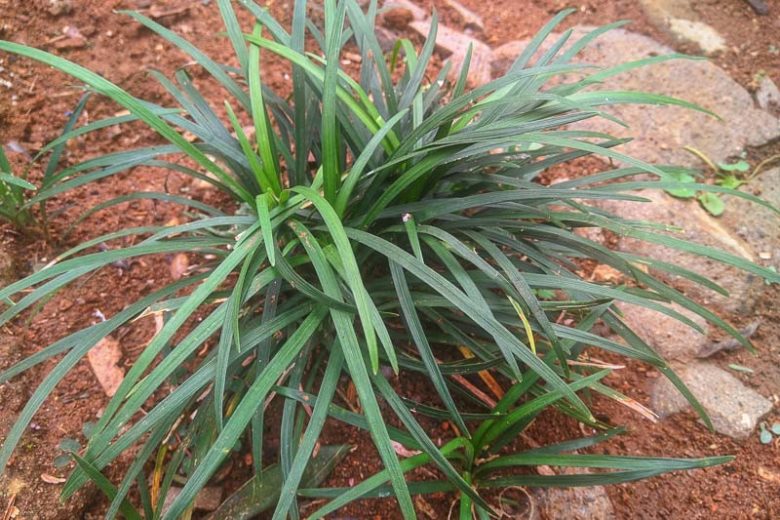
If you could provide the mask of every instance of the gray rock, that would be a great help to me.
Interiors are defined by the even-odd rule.
[[[657,23],[663,22],[664,19],[675,18],[683,18],[696,19],[696,13],[691,4],[691,0],[639,0],[639,3],[650,18]]]
[[[693,101],[718,113],[724,121],[680,107],[627,105],[608,107],[609,111],[629,125],[628,130],[602,118],[594,118],[572,126],[578,129],[605,132],[622,137],[634,137],[633,141],[619,148],[622,152],[650,163],[701,166],[700,160],[684,150],[684,146],[694,146],[718,163],[739,153],[748,145],[760,145],[780,136],[780,120],[756,106],[751,95],[718,67],[706,61],[675,60],[626,72],[605,81],[600,90],[636,90],[664,94]],[[651,204],[616,202],[603,205],[605,209],[629,219],[651,221],[684,229],[677,237],[724,250],[752,261],[780,258],[780,227],[776,216],[751,203],[729,198],[726,212],[721,219],[712,218],[694,202],[675,199],[664,194],[644,191],[644,195],[652,200]],[[764,287],[760,278],[716,262],[668,248],[623,237],[619,239],[619,249],[649,256],[686,267],[718,282],[732,294],[727,298],[679,277],[660,275],[687,294],[722,311],[747,314]],[[619,29],[600,36],[576,58],[580,61],[604,67],[657,55],[668,54],[673,50],[645,36]],[[493,50],[495,75],[502,73],[525,47],[528,41],[514,41]],[[775,194],[778,185],[773,173],[766,172],[760,176],[768,180],[751,183],[748,188]],[[676,18],[688,16],[686,4],[657,0],[651,3],[659,4]],[[570,41],[575,41],[590,30],[584,27],[576,27]]]
[[[772,410],[772,403],[761,395],[743,385],[737,378],[713,364],[705,362],[696,362],[677,370],[679,376],[699,400],[711,418],[715,430],[722,434],[738,439],[751,435],[759,419]],[[662,418],[686,409],[689,405],[686,400],[666,378],[659,378],[652,391],[651,406]]]
[[[388,13],[395,12],[397,16],[402,17],[407,19],[404,26],[412,21],[420,21],[426,19],[430,13],[416,5],[415,3],[409,0],[388,0],[383,3],[383,16],[387,16]],[[397,28],[404,28],[402,27],[398,27],[397,24],[390,24]]]
[[[645,11],[650,21],[660,29],[676,40],[684,42],[688,41],[697,44],[703,52],[710,54],[725,49],[725,39],[713,28],[700,19],[697,12],[691,5],[691,0],[639,0],[641,5]]]
[[[755,254],[757,262],[767,266],[772,266],[780,272],[780,215],[770,209],[737,197],[726,197],[726,209],[719,220],[722,225],[730,230],[751,247]],[[744,191],[753,193],[771,204],[776,208],[780,208],[780,166],[759,173],[759,175],[740,188]]]
[[[205,487],[197,494],[194,505],[195,509],[206,511],[213,511],[217,509],[222,502],[223,490],[221,487]]]
[[[70,0],[49,0],[48,3],[47,10],[52,16],[56,17],[65,14],[69,14],[73,9],[73,2]]]
[[[624,251],[647,256],[683,267],[707,277],[729,291],[730,296],[726,297],[682,277],[658,271],[651,271],[658,277],[670,283],[690,297],[711,308],[731,313],[748,314],[765,286],[761,278],[722,263],[672,248],[620,235],[617,240],[617,249]],[[609,201],[599,205],[604,209],[629,220],[648,221],[669,227],[667,233],[672,237],[719,249],[754,262],[757,258],[748,244],[731,234],[718,219],[713,218],[694,201],[678,199],[659,191],[643,190],[638,194],[649,199],[649,203],[622,201]]]
[[[399,7],[390,9],[384,12],[381,18],[383,25],[389,29],[402,31],[406,29],[411,21],[413,21],[414,17],[411,11],[405,8]]]
[[[723,121],[681,107],[632,105],[609,107],[610,112],[627,123],[629,128],[625,129],[605,119],[595,118],[573,125],[578,129],[605,132],[622,137],[634,137],[633,141],[621,147],[619,151],[651,163],[701,166],[699,159],[684,150],[684,146],[695,146],[717,163],[737,154],[748,145],[761,145],[780,135],[780,121],[767,112],[756,107],[752,97],[722,70],[708,61],[674,60],[630,71],[608,79],[599,90],[635,90],[659,93],[690,100],[719,113]],[[616,202],[601,205],[605,209],[628,219],[653,221],[661,224],[683,228],[677,237],[720,249],[752,261],[780,258],[780,228],[777,217],[753,204],[731,197],[722,219],[714,219],[694,202],[675,199],[662,193],[644,192],[643,194],[652,200],[651,204]],[[679,277],[656,273],[690,296],[719,310],[744,314],[749,312],[765,285],[759,278],[711,260],[621,236],[618,245],[619,249],[678,264],[716,281],[731,293],[728,298]],[[607,68],[624,62],[674,52],[668,48],[647,37],[619,29],[600,36],[576,58],[580,61]],[[493,50],[494,76],[503,73],[526,46],[528,41],[514,41]],[[778,184],[773,172],[766,172],[747,188],[775,194]],[[657,0],[674,17],[687,17],[686,4]],[[570,41],[575,41],[590,30],[584,27],[576,27]]]
[[[220,487],[205,487],[197,494],[194,503],[194,509],[208,512],[216,510],[220,505],[222,501],[223,489]],[[163,513],[167,512],[177,497],[178,497],[183,489],[172,485],[169,489],[165,497],[162,508]]]
[[[696,353],[696,358],[707,358],[721,352],[726,352],[741,349],[742,345],[739,340],[733,337],[729,337],[719,341],[709,341],[700,347],[702,348]],[[761,321],[754,321],[754,322],[743,328],[739,331],[742,336],[747,339],[752,337],[758,329]]]
[[[668,26],[673,35],[681,39],[691,41],[698,45],[705,54],[712,54],[726,49],[726,43],[723,37],[711,26],[701,21],[681,18],[670,18],[668,24]]]
[[[394,32],[390,30],[379,26],[375,26],[375,32],[376,36],[381,49],[385,53],[391,52],[399,36]]]
[[[644,307],[621,303],[619,307],[627,324],[650,346],[659,354],[667,360],[689,360],[694,358],[701,350],[707,342],[707,334],[708,326],[706,320],[691,312],[675,304],[670,307],[690,319],[706,332],[703,334],[674,318]]]
[[[611,520],[616,518],[615,511],[604,486],[593,486],[591,487],[551,488],[541,490],[538,495],[538,500],[543,518],[552,519],[583,520]],[[569,474],[580,473],[587,473],[587,470],[579,468],[569,468],[564,472]]]
[[[780,115],[780,89],[772,79],[768,76],[764,76],[761,81],[755,95],[756,96],[756,100],[760,108],[769,112],[775,115]]]
[[[461,19],[465,28],[478,31],[484,31],[484,24],[481,16],[466,7],[456,0],[446,0],[447,5],[457,12]]]
[[[580,129],[606,132],[621,137],[634,137],[633,141],[621,147],[620,151],[651,163],[702,166],[697,158],[682,149],[686,146],[693,146],[706,154],[714,161],[722,161],[741,152],[746,145],[758,146],[780,136],[780,120],[757,108],[750,94],[717,66],[707,61],[689,60],[673,60],[629,71],[608,79],[600,86],[598,90],[633,90],[663,94],[695,102],[704,108],[714,111],[721,117],[720,121],[706,114],[675,106],[620,105],[605,108],[629,125],[627,129],[601,118],[594,118],[575,125]],[[630,61],[675,52],[669,48],[648,37],[617,28],[599,37],[577,56],[578,61],[606,68]],[[511,42],[494,49],[494,74],[501,74],[528,43],[524,40]],[[576,27],[570,41],[575,41],[591,29],[584,27]],[[556,40],[554,35],[547,42]]]
[[[469,86],[474,87],[484,84],[491,80],[493,55],[491,48],[484,43],[471,37],[440,24],[437,29],[436,48],[452,61],[452,67],[450,71],[450,79],[456,79],[464,62],[470,44],[472,48],[472,53],[467,80]],[[409,26],[425,38],[429,33],[431,25],[429,20],[411,22]]]

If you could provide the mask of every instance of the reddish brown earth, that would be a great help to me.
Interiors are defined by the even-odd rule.
[[[630,433],[599,448],[605,452],[675,456],[736,455],[734,463],[715,468],[654,478],[643,482],[607,488],[620,518],[780,518],[780,445],[761,446],[756,435],[739,443],[708,432],[687,412],[654,425],[617,404],[598,401],[594,408],[613,423],[627,426]],[[232,62],[230,51],[214,22],[218,16],[215,2],[186,1],[114,0],[53,1],[45,0],[0,0],[0,38],[44,48],[93,69],[136,95],[154,101],[164,101],[163,91],[147,75],[149,68],[171,73],[188,62],[185,56],[114,10],[134,8],[176,12],[162,19],[164,24],[189,38],[218,61]],[[95,490],[86,490],[64,506],[57,504],[59,485],[45,482],[41,475],[62,476],[66,473],[52,466],[61,438],[81,438],[81,424],[96,418],[107,400],[85,361],[70,374],[36,416],[1,483],[0,515],[18,510],[17,518],[98,518],[105,505]],[[158,171],[140,168],[65,194],[49,208],[62,214],[54,220],[51,241],[19,235],[7,227],[0,228],[1,248],[10,253],[16,275],[24,275],[79,241],[122,227],[167,222],[182,215],[179,207],[163,203],[133,202],[99,213],[66,235],[67,221],[98,202],[130,191],[166,189],[226,207],[230,204],[216,193],[174,175],[162,177]],[[157,257],[104,270],[60,293],[35,314],[3,329],[0,344],[0,369],[9,365],[97,319],[95,310],[109,316],[152,287],[168,281],[171,258]],[[10,88],[0,85],[0,144],[14,141],[32,155],[56,135],[81,94],[72,80],[28,61],[0,55],[0,76],[13,84]],[[780,27],[780,0],[769,1],[771,16],[756,17],[742,0],[695,2],[698,14],[726,37],[730,49],[712,58],[748,89],[754,88],[757,74],[780,71],[775,39]],[[484,42],[494,45],[529,36],[568,2],[552,0],[461,0],[481,15],[485,23]],[[718,361],[723,364],[738,363],[753,369],[755,373],[738,375],[748,385],[760,390],[780,377],[780,311],[775,304],[779,292],[773,288],[762,301],[754,318],[762,322],[755,339],[758,355],[741,352]],[[357,447],[336,470],[328,485],[349,485],[375,472],[380,465],[368,438],[354,430],[333,425],[326,430],[326,442],[347,442]],[[652,27],[635,1],[590,0],[567,22],[597,25],[620,19],[633,19],[631,28],[673,45],[666,35]],[[86,137],[69,147],[65,161],[71,163],[96,154],[153,143],[156,138],[145,129],[130,127],[118,134]],[[5,433],[33,390],[54,364],[47,363],[0,387],[0,432]],[[576,423],[550,412],[534,424],[527,434],[534,442],[545,443],[581,435]],[[615,387],[647,405],[649,385],[657,375],[634,363],[610,377]],[[119,330],[115,336],[122,348],[122,366],[127,367],[155,330],[151,320],[142,320]],[[398,512],[390,501],[373,500],[351,505],[338,515],[343,518],[395,518]],[[423,516],[445,519],[453,499],[442,494],[417,504]],[[283,95],[288,89],[284,65],[271,61],[264,70],[265,79]],[[228,492],[248,473],[247,461],[237,456],[223,484]],[[118,108],[101,100],[92,100],[82,122],[114,114]],[[462,19],[442,0],[420,3],[438,8],[446,25],[461,29]],[[430,389],[416,382],[398,381],[406,394],[424,401],[430,397]],[[283,23],[288,24],[292,0],[264,2]],[[777,152],[776,146],[751,151],[750,160],[756,162]],[[424,424],[433,436],[447,437],[447,424]],[[84,42],[61,37],[66,26],[76,28],[84,37]],[[218,92],[192,69],[207,94],[221,102]],[[591,162],[571,166],[570,176],[598,166]],[[18,166],[27,160],[16,152],[10,158]],[[116,477],[131,455],[113,467]],[[431,474],[420,472],[415,478],[431,478]]]

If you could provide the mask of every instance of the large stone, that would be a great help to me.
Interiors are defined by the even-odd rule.
[[[621,303],[619,307],[627,324],[650,346],[659,354],[667,360],[689,360],[694,358],[701,350],[707,342],[707,322],[699,316],[677,305],[670,307],[675,311],[690,319],[703,330],[704,334],[699,332],[688,325],[672,317],[644,307]]]
[[[683,149],[691,145],[719,163],[739,153],[748,145],[760,145],[780,136],[780,120],[756,106],[751,95],[714,64],[705,61],[673,60],[625,72],[607,80],[597,89],[645,91],[690,100],[719,114],[722,121],[702,113],[675,106],[620,105],[605,108],[629,125],[628,130],[603,118],[593,118],[571,126],[578,129],[603,132],[635,139],[617,150],[650,163],[701,166],[701,160]],[[678,200],[664,194],[646,191],[641,193],[653,203],[613,202],[602,206],[623,218],[649,221],[682,228],[677,237],[720,249],[752,261],[780,258],[777,217],[753,204],[730,196],[724,216],[720,219],[712,218],[694,201]],[[619,249],[678,264],[713,279],[731,293],[725,297],[679,277],[661,275],[689,295],[726,312],[748,313],[765,285],[759,278],[723,264],[665,247],[620,236],[618,245]],[[671,49],[643,35],[617,29],[600,36],[578,55],[577,60],[607,68],[629,61],[672,53]],[[503,73],[526,45],[528,41],[515,41],[494,49],[494,75]],[[766,172],[747,187],[762,191],[763,198],[778,187],[773,173]],[[685,5],[659,0],[676,17],[686,16]],[[576,41],[591,29],[578,26],[569,41]]]
[[[430,13],[410,0],[386,0],[383,4],[383,15],[394,10],[402,10],[408,12],[410,17],[406,22],[407,23],[414,20],[418,21],[426,19]]]
[[[712,27],[700,19],[691,4],[691,0],[639,0],[648,16],[649,20],[676,40],[684,42],[686,41],[696,43],[702,51],[708,54],[724,50],[726,46],[724,38]]]
[[[711,419],[715,430],[722,434],[738,439],[747,437],[753,432],[759,419],[772,410],[772,403],[761,395],[743,385],[737,378],[713,364],[705,362],[696,362],[676,370],[678,375],[699,400]],[[651,406],[662,418],[683,410],[689,407],[688,402],[666,378],[659,378],[652,391]]]
[[[437,29],[436,47],[452,64],[450,71],[450,80],[456,79],[459,74],[465,59],[469,46],[473,47],[467,79],[469,87],[476,87],[491,81],[493,54],[491,48],[485,43],[440,24]],[[410,27],[424,37],[428,36],[431,26],[430,20],[410,22]]]
[[[539,494],[539,506],[542,512],[542,517],[548,519],[587,520],[611,520],[616,518],[614,508],[604,487],[599,485],[589,487],[555,488],[544,489]],[[565,473],[569,474],[586,473],[588,471],[578,468],[568,468]]]
[[[446,0],[447,5],[455,11],[461,19],[463,26],[468,30],[484,31],[484,25],[482,17],[456,0]]]
[[[768,208],[738,197],[726,197],[726,209],[719,220],[722,225],[732,231],[751,247],[757,257],[756,261],[767,266],[771,266],[780,272],[780,215]],[[780,208],[780,166],[761,172],[740,189],[744,191],[753,193],[771,204],[776,208]]]
[[[677,18],[673,18],[669,20],[669,28],[672,33],[680,38],[689,40],[695,43],[707,54],[712,54],[725,49],[726,43],[723,37],[713,28],[709,25],[700,21]]]
[[[639,3],[650,18],[654,21],[661,22],[666,19],[675,18],[679,18],[696,19],[696,13],[691,4],[691,0],[639,0]]]
[[[682,277],[658,271],[652,272],[672,284],[687,295],[709,307],[732,313],[748,314],[764,288],[764,281],[759,277],[720,262],[665,246],[624,236],[617,236],[617,246],[619,250],[647,256],[683,267],[707,277],[729,291],[729,297],[725,296]],[[628,220],[647,221],[667,226],[669,235],[678,239],[711,247],[754,262],[757,258],[747,243],[729,233],[720,220],[713,218],[700,207],[696,201],[678,199],[656,190],[643,190],[639,194],[651,202],[611,201],[601,204],[602,208]]]
[[[722,161],[741,152],[746,145],[756,146],[764,144],[780,135],[780,120],[756,106],[750,94],[721,69],[708,61],[677,59],[631,70],[610,78],[598,86],[598,90],[630,90],[657,93],[692,101],[718,114],[722,121],[700,112],[677,106],[622,105],[604,108],[627,124],[628,129],[602,118],[593,118],[575,125],[580,129],[606,132],[621,137],[632,137],[633,141],[619,148],[623,152],[651,163],[701,166],[699,159],[684,150],[684,146],[693,146],[707,155],[714,161]],[[648,37],[621,29],[615,29],[599,37],[578,55],[577,61],[607,68],[626,62],[675,52],[669,48]],[[502,73],[527,44],[526,40],[511,42],[494,49],[494,75]],[[576,27],[570,41],[575,41],[592,29],[584,27]],[[556,38],[554,34],[543,49],[548,48]]]
[[[220,487],[205,487],[198,492],[193,505],[194,509],[204,511],[214,511],[222,504],[223,489]],[[162,509],[163,514],[167,511],[181,492],[182,488],[172,486],[165,497]]]
[[[774,81],[768,76],[764,76],[761,80],[755,95],[756,96],[756,100],[760,108],[776,115],[780,115],[780,89]]]

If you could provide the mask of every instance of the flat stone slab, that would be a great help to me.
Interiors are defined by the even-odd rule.
[[[539,506],[543,518],[552,519],[591,520],[614,520],[616,516],[614,508],[604,486],[592,486],[590,487],[550,488],[539,490],[538,496],[539,500]],[[578,474],[589,473],[583,468],[567,468],[563,473],[570,474]]]
[[[708,307],[731,313],[750,314],[757,298],[765,288],[763,279],[722,263],[669,247],[620,235],[617,239],[617,250],[647,256],[683,267],[702,275],[719,284],[731,294],[727,297],[682,277],[661,272],[652,273],[671,283],[685,294]],[[675,198],[657,190],[644,190],[638,193],[651,201],[647,203],[628,201],[607,201],[599,206],[627,220],[646,221],[668,226],[668,234],[675,238],[715,248],[755,262],[758,257],[747,243],[731,233],[721,220],[713,218],[694,201]],[[738,219],[737,212],[728,207],[726,212],[732,212]]]
[[[629,125],[627,129],[602,118],[593,118],[571,126],[576,129],[603,132],[634,140],[616,149],[652,164],[673,164],[702,167],[701,160],[683,149],[691,145],[719,163],[738,154],[748,145],[758,146],[780,136],[780,121],[767,111],[758,108],[752,96],[717,66],[707,61],[678,59],[624,72],[595,87],[599,90],[630,90],[663,94],[694,102],[719,114],[723,120],[718,120],[706,114],[675,106],[621,105],[603,108]],[[640,194],[650,199],[652,203],[610,202],[598,206],[626,219],[648,221],[681,228],[680,232],[670,232],[674,237],[720,249],[752,261],[780,258],[780,221],[775,214],[756,205],[733,197],[728,198],[726,210],[722,218],[713,218],[694,201],[676,199],[664,193],[645,190]],[[727,313],[748,314],[764,288],[763,281],[758,277],[710,260],[662,246],[619,236],[618,249],[677,264],[707,277],[718,283],[731,294],[727,298],[682,278],[658,272],[654,273],[701,303]],[[673,50],[645,36],[617,28],[599,36],[576,57],[576,61],[607,68],[623,63],[658,55],[671,54]],[[528,40],[507,43],[493,50],[493,75],[500,76],[527,46]],[[760,192],[760,196],[777,198],[778,180],[774,172],[765,172],[744,189]],[[693,12],[682,3],[660,0],[655,2],[677,17],[690,17]],[[568,43],[576,41],[592,29],[587,27],[575,27]],[[552,36],[542,50],[546,50],[557,37]]]
[[[732,231],[754,251],[756,257],[756,262],[766,266],[771,266],[780,272],[780,215],[770,209],[737,197],[726,197],[726,210],[719,219],[721,224]],[[780,167],[775,167],[761,172],[753,179],[741,187],[742,191],[754,194],[768,202],[776,208],[780,208]]]
[[[703,22],[696,20],[691,20],[683,18],[671,18],[668,23],[669,30],[677,37],[691,41],[697,44],[705,53],[710,54],[726,49],[726,41],[715,29]]]
[[[482,17],[456,0],[446,0],[446,4],[454,10],[461,19],[462,23],[466,30],[483,31],[484,29],[484,23]]]
[[[441,24],[437,26],[436,45],[437,50],[445,55],[452,65],[449,75],[451,81],[456,80],[464,63],[467,52],[470,45],[472,50],[467,79],[468,86],[474,88],[491,81],[493,54],[491,48],[486,44],[465,34]],[[431,28],[431,21],[428,19],[420,21],[414,21],[409,24],[411,28],[424,37],[428,35]]]
[[[724,38],[712,27],[702,21],[693,7],[691,0],[640,0],[639,2],[647,14],[651,22],[677,40],[689,41],[698,45],[703,52],[710,54],[724,50],[727,46]]]
[[[712,363],[704,362],[696,362],[675,370],[707,411],[713,423],[715,430],[722,434],[738,439],[747,437],[753,432],[759,419],[772,410],[772,403],[761,395],[744,385],[735,377]],[[687,401],[666,378],[659,378],[652,389],[651,406],[662,418],[690,407]]]
[[[490,46],[470,35],[475,31],[480,33],[483,29],[483,23],[481,18],[456,0],[447,0],[447,4],[458,14],[466,28],[466,34],[439,23],[437,27],[436,50],[452,64],[448,79],[453,82],[457,80],[465,59],[468,48],[473,47],[467,79],[468,86],[474,88],[491,81],[493,55]],[[396,30],[411,29],[426,39],[431,29],[430,12],[418,6],[409,0],[385,0],[383,4],[382,22],[389,29]]]
[[[383,2],[383,17],[388,13],[392,13],[399,18],[406,18],[406,24],[413,20],[417,21],[426,19],[430,13],[410,0],[387,0]],[[395,27],[399,29],[404,27]]]
[[[777,116],[780,116],[780,89],[770,76],[764,76],[761,81],[755,95],[759,107]]]
[[[671,306],[673,310],[685,316],[701,327],[704,333],[700,333],[686,324],[672,317],[644,307],[619,302],[619,307],[627,324],[651,347],[666,360],[689,360],[694,358],[702,349],[708,341],[707,336],[708,324],[703,318],[675,304]]]
[[[619,137],[633,137],[633,141],[621,147],[621,151],[650,163],[701,166],[700,160],[682,149],[686,146],[693,146],[717,162],[738,154],[748,145],[758,146],[780,136],[780,120],[756,106],[752,96],[724,71],[708,61],[677,59],[628,71],[608,79],[595,88],[599,90],[631,90],[662,94],[694,102],[718,114],[723,120],[716,119],[706,114],[675,106],[622,105],[604,108],[628,124],[628,129],[601,118],[593,118],[575,125],[578,129],[606,132]],[[648,37],[622,29],[615,29],[600,36],[578,55],[575,61],[606,68],[647,57],[675,53],[672,49]],[[527,39],[507,43],[493,50],[494,76],[500,76],[527,45]],[[593,28],[575,27],[570,42],[576,41]],[[548,39],[547,47],[556,39],[554,35]]]

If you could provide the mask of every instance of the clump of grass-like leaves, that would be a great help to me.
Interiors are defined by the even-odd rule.
[[[447,67],[432,82],[426,77],[436,35],[436,22],[418,55],[409,43],[401,45],[403,74],[393,74],[375,36],[376,1],[362,11],[356,0],[325,0],[323,28],[307,23],[305,1],[295,1],[291,33],[250,0],[239,2],[257,22],[251,35],[242,34],[231,0],[218,3],[239,67],[218,64],[175,33],[138,13],[126,13],[185,52],[225,89],[226,122],[180,69],[173,79],[154,74],[179,106],[174,109],[140,100],[93,72],[45,52],[4,41],[0,48],[60,69],[131,112],[67,131],[53,145],[116,124],[141,120],[169,143],[98,156],[58,171],[56,186],[40,189],[31,201],[42,202],[65,190],[145,164],[206,180],[242,203],[235,215],[182,197],[161,193],[130,194],[101,207],[148,196],[188,205],[199,217],[178,226],[118,230],[60,255],[56,263],[0,290],[0,300],[19,298],[0,315],[3,324],[57,289],[113,262],[145,255],[182,252],[205,255],[199,273],[158,288],[107,320],[68,336],[0,374],[2,382],[51,357],[62,357],[34,393],[0,449],[0,467],[4,466],[36,411],[58,383],[99,340],[142,314],[164,312],[167,320],[129,370],[95,427],[62,493],[66,498],[91,479],[112,498],[108,516],[181,518],[237,444],[251,447],[256,477],[224,507],[275,508],[274,518],[298,518],[298,497],[330,498],[310,516],[318,518],[360,497],[394,495],[405,519],[416,516],[410,494],[449,491],[460,495],[460,518],[488,517],[491,507],[482,491],[513,486],[569,486],[621,482],[724,462],[727,458],[669,459],[570,454],[615,433],[593,417],[580,395],[583,389],[623,401],[624,396],[600,382],[609,370],[572,363],[587,346],[647,362],[672,380],[707,420],[700,406],[662,359],[623,323],[612,302],[623,301],[652,308],[697,327],[667,304],[675,301],[749,344],[727,323],[649,274],[646,267],[672,272],[722,292],[717,285],[691,272],[653,259],[612,251],[577,234],[577,228],[597,227],[707,256],[778,282],[778,275],[736,257],[678,239],[581,203],[606,199],[643,200],[632,190],[681,186],[665,179],[674,168],[648,165],[614,151],[622,141],[607,135],[566,129],[566,125],[601,115],[600,106],[626,102],[690,104],[658,95],[587,89],[611,74],[670,58],[656,57],[602,71],[570,63],[574,56],[609,25],[567,46],[568,31],[543,52],[539,48],[566,13],[556,16],[530,43],[505,76],[472,90],[466,88],[468,58],[454,85],[447,83]],[[318,488],[327,467],[318,444],[323,426],[330,419],[369,431],[385,469],[348,489]],[[508,452],[513,440],[549,406],[605,433],[528,451]],[[591,154],[617,159],[627,167],[546,187],[534,181],[546,168]],[[263,468],[265,407],[271,398],[283,400],[278,467]],[[292,63],[292,96],[284,100],[263,84],[263,61],[270,53]],[[425,377],[439,396],[435,407],[400,396],[382,366],[404,378]],[[593,259],[623,273],[633,284],[619,287],[585,281],[577,273],[578,259]],[[456,381],[481,377],[505,391],[493,408]],[[423,415],[452,422],[455,433],[439,447],[417,421]],[[139,451],[120,482],[112,483],[100,472],[134,445]],[[601,468],[593,474],[536,475],[514,469],[538,465]],[[360,400],[360,414],[346,409],[335,396],[341,375],[347,374]],[[340,70],[340,54],[346,44],[355,45],[362,58],[357,79]],[[130,235],[142,237],[135,245],[90,253],[92,246]],[[442,479],[420,482],[406,476],[422,464],[437,468]],[[174,480],[185,484],[164,515],[162,500]],[[599,321],[624,341],[606,339],[590,331]],[[380,411],[382,400],[403,427],[391,427]],[[197,311],[205,316],[182,337],[177,334]],[[262,498],[251,493],[257,482],[276,483]],[[395,442],[418,454],[399,460]],[[240,121],[249,116],[255,129],[250,139]],[[150,399],[164,385],[172,389],[159,401]],[[697,191],[727,191],[719,186],[695,185]],[[656,175],[660,181],[634,179],[639,173]],[[195,355],[206,344],[212,345],[205,357]]]
[[[63,138],[55,141],[46,146],[33,157],[29,157],[23,149],[22,152],[29,161],[20,171],[15,171],[8,159],[4,148],[0,145],[0,221],[8,222],[21,232],[42,231],[48,236],[48,222],[49,218],[45,202],[55,194],[66,190],[70,187],[58,188],[57,184],[66,176],[56,175],[68,138]],[[65,134],[72,135],[71,131],[84,110],[90,94],[84,94],[71,114],[63,130]],[[36,162],[48,154],[45,166],[41,166],[42,174],[38,186],[32,183],[29,174]],[[37,189],[45,190],[49,195],[36,198],[35,193]],[[37,215],[32,208],[37,205],[39,210]]]
[[[19,175],[15,175],[2,146],[0,146],[0,219],[11,223],[16,227],[21,228],[29,224],[32,219],[31,215],[25,204],[27,200],[29,192],[35,190],[35,186]]]

